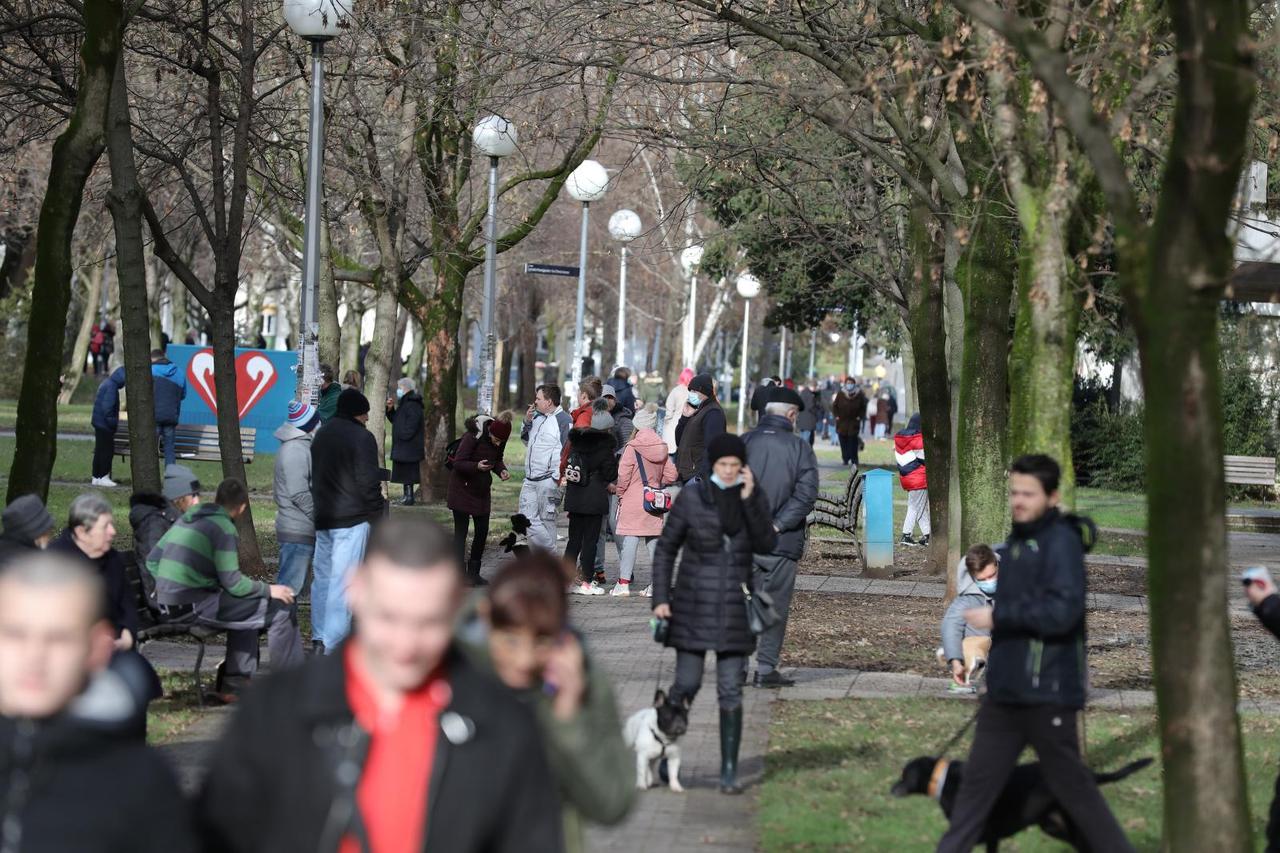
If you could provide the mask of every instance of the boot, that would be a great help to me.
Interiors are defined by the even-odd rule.
[[[740,706],[731,710],[720,709],[720,725],[721,769],[719,787],[720,793],[735,795],[743,793],[743,789],[737,782],[737,768],[743,721],[743,708]]]
[[[403,486],[404,492],[404,496],[401,502],[401,506],[413,506],[415,502],[414,497],[414,486],[411,484],[406,484]]]
[[[481,576],[481,560],[471,560],[467,562],[466,577],[467,586],[476,587],[486,586],[489,582]]]

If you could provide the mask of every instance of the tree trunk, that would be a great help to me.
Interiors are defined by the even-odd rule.
[[[57,406],[71,284],[71,243],[81,207],[85,184],[103,150],[110,94],[123,28],[122,5],[116,0],[86,0],[83,6],[84,35],[80,51],[80,66],[76,103],[67,127],[53,144],[48,183],[39,218],[35,268],[22,387],[18,404],[15,450],[8,481],[7,501],[31,492],[47,501],[50,478],[57,451]]]
[[[86,281],[86,289],[84,307],[70,361],[64,372],[63,386],[58,398],[59,406],[68,404],[83,375],[88,352],[92,328],[97,316],[104,273],[104,263],[98,263],[89,268],[87,275],[79,277]]]
[[[359,293],[356,298],[347,300],[348,311],[341,329],[341,363],[332,365],[337,373],[339,381],[348,370],[359,370],[359,349],[361,341],[362,321],[367,305],[363,298],[363,293]]]
[[[456,258],[440,258],[438,262],[438,287],[433,299],[426,303],[418,317],[423,329],[428,369],[423,382],[425,456],[421,469],[423,498],[438,502],[444,502],[448,479],[448,470],[444,467],[446,447],[456,435],[456,416],[460,367],[460,354],[458,330],[461,319],[461,302],[467,274]]]
[[[150,353],[150,329],[146,277],[147,264],[142,237],[141,191],[134,158],[129,99],[123,55],[117,61],[111,98],[107,139],[112,185],[106,200],[113,219],[116,242],[116,266],[120,303],[121,332],[129,408],[130,464],[134,491],[160,492],[162,478],[158,459]]]
[[[320,220],[320,240],[319,255],[320,259],[317,306],[318,324],[318,362],[332,366],[336,370],[340,367],[341,345],[341,330],[337,319],[338,299],[337,287],[334,279],[329,221],[326,214]],[[321,204],[322,213],[327,213],[326,206]],[[302,325],[301,321],[298,326],[301,335]]]
[[[247,486],[247,478],[242,446],[235,378],[235,354],[234,293],[228,293],[226,288],[219,287],[212,293],[213,305],[210,311],[210,342],[214,358],[216,414],[223,477],[237,479]],[[239,556],[241,569],[261,574],[263,564],[250,506],[235,522],[239,539]]]
[[[406,365],[406,375],[414,381],[416,386],[420,385],[422,380],[422,368],[425,351],[425,337],[420,326],[410,312],[409,319],[413,335],[413,344]]]
[[[1125,267],[1126,300],[1138,332],[1144,381],[1151,633],[1164,767],[1164,839],[1170,851],[1253,850],[1237,706],[1237,687],[1224,580],[1228,573],[1217,325],[1219,302],[1234,265],[1226,229],[1249,136],[1250,109],[1255,89],[1248,4],[1242,0],[1176,0],[1170,7],[1177,39],[1178,91],[1169,153],[1147,257]]]
[[[494,408],[495,412],[514,407],[509,379],[513,361],[513,356],[517,348],[515,337],[509,337],[501,342],[501,348],[498,354],[497,388],[500,389],[500,394],[495,394],[495,401]]]
[[[371,406],[367,427],[374,436],[377,444],[380,460],[385,464],[384,440],[385,436],[385,405],[389,390],[393,362],[398,366],[398,354],[392,352],[396,341],[395,329],[397,316],[396,285],[397,276],[393,277],[389,269],[380,267],[374,276],[376,292],[374,329],[369,351],[366,356],[365,393]],[[390,258],[395,266],[394,255],[383,253],[383,260]]]
[[[180,344],[185,344],[187,334],[190,328],[188,314],[188,297],[185,286],[171,277],[169,281],[171,316],[171,338],[173,343]]]
[[[1109,412],[1114,413],[1119,411],[1122,400],[1122,388],[1123,372],[1126,360],[1124,355],[1118,353],[1114,358],[1112,364],[1112,373],[1106,393],[1106,402]]]

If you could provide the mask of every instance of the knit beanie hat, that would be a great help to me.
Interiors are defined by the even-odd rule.
[[[656,429],[657,421],[657,405],[654,403],[648,403],[641,411],[636,413],[633,419],[633,425],[637,431],[645,429]]]
[[[319,413],[317,408],[307,403],[294,400],[289,403],[287,411],[287,424],[305,432],[312,431],[319,421]]]
[[[510,421],[502,419],[495,419],[489,425],[489,433],[491,437],[496,438],[500,441],[505,441],[510,435],[512,431],[512,425]]]
[[[189,495],[198,494],[201,488],[198,478],[188,467],[176,464],[168,464],[165,469],[162,490],[163,497],[172,502]]]
[[[736,434],[726,432],[715,436],[707,445],[706,452],[709,465],[713,465],[720,459],[726,457],[736,457],[745,464],[747,460],[747,448],[742,439]]]
[[[32,543],[38,537],[52,531],[55,526],[54,520],[38,496],[31,494],[18,497],[8,505],[0,516],[4,532],[11,538]]]
[[[353,388],[347,388],[340,393],[336,406],[336,416],[350,419],[369,412],[371,408],[366,397],[359,391]]]
[[[691,379],[688,386],[690,391],[694,391],[702,394],[708,398],[714,397],[714,383],[712,378],[709,374],[703,373],[695,376]]]
[[[601,430],[612,430],[614,427],[614,419],[608,410],[607,404],[601,397],[592,403],[592,417],[590,425],[592,429]]]

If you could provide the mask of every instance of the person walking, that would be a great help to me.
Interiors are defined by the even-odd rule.
[[[867,400],[861,389],[851,377],[847,377],[843,385],[834,395],[831,407],[836,423],[836,434],[841,448],[842,464],[847,465],[856,470],[859,463],[859,453],[861,446],[860,432],[863,418],[867,409]]]
[[[801,409],[796,422],[796,429],[802,439],[806,441],[812,449],[814,445],[817,431],[820,423],[825,414],[822,408],[815,381],[811,380],[808,384],[798,392],[801,403]]]
[[[453,513],[455,546],[459,564],[465,566],[465,576],[470,586],[483,586],[486,582],[480,573],[488,532],[491,509],[491,486],[494,473],[504,482],[511,478],[503,460],[505,444],[512,430],[511,421],[478,414],[467,422],[467,431],[457,449],[448,483],[447,506]],[[469,527],[474,529],[469,559],[466,555],[466,540]]]
[[[118,485],[110,478],[114,453],[114,439],[119,425],[120,393],[125,387],[126,377],[124,368],[120,367],[110,374],[99,386],[96,392],[92,411],[91,422],[95,437],[91,471],[91,486],[113,488]]]
[[[335,373],[334,368],[326,364],[321,364],[319,368],[321,384],[320,383],[317,405],[322,424],[328,423],[337,413],[338,398],[345,389],[335,381]],[[358,387],[354,387],[349,390],[361,391]]]
[[[609,487],[617,478],[617,460],[615,453],[614,421],[604,400],[594,402],[591,425],[585,428],[576,427],[570,432],[567,461],[562,474],[562,483],[565,489],[564,506],[569,518],[569,529],[564,555],[567,560],[580,563],[580,574],[571,591],[582,595],[601,595],[605,593],[605,579],[595,574],[595,555],[603,521],[609,510]]]
[[[684,410],[688,395],[688,385],[695,374],[693,368],[685,367],[680,374],[677,383],[668,394],[664,406],[664,418],[662,430],[662,436],[668,447],[669,454],[674,458],[677,451],[676,430]]]
[[[931,528],[927,490],[928,486],[924,443],[921,428],[921,415],[917,413],[912,415],[907,426],[894,437],[895,456],[902,488],[907,492],[908,504],[903,524],[901,544],[908,546],[920,545],[927,546],[930,540]],[[917,525],[922,533],[920,540],[915,540],[912,535]]]
[[[882,390],[876,400],[875,431],[875,439],[882,440],[887,439],[892,423],[893,405],[888,390]]]
[[[1100,851],[1133,851],[1080,755],[1077,713],[1084,707],[1086,678],[1084,542],[1096,539],[1096,529],[1090,520],[1063,515],[1059,508],[1060,469],[1056,461],[1042,454],[1018,457],[1010,466],[1009,493],[1013,524],[999,571],[997,607],[968,610],[965,618],[974,628],[991,631],[992,641],[988,662],[987,691],[979,706],[974,739],[947,830],[936,849],[942,853],[969,851],[978,841],[992,809],[1010,777],[1025,746],[1035,749],[1049,792],[1087,842],[1088,849]]]
[[[790,686],[795,682],[783,676],[778,668],[797,571],[797,563],[804,550],[808,516],[813,509],[818,494],[819,480],[816,456],[810,442],[794,433],[794,428],[804,410],[803,400],[796,390],[777,388],[757,427],[743,436],[756,486],[767,505],[777,539],[772,551],[754,553],[754,588],[770,595],[779,620],[760,635],[753,686],[767,688]]]
[[[292,400],[288,405],[286,421],[272,433],[280,443],[275,460],[273,476],[273,495],[277,510],[275,528],[280,549],[276,583],[288,586],[298,596],[303,591],[315,551],[315,509],[312,491],[312,443],[315,429],[319,426],[320,418],[317,408],[307,403]]]
[[[387,400],[387,416],[392,420],[391,481],[403,486],[403,497],[400,503],[404,506],[413,506],[415,502],[414,491],[421,478],[420,465],[425,456],[424,431],[424,405],[412,379],[402,377],[397,383],[395,397]]]
[[[875,394],[873,386],[868,385],[864,394],[867,399],[867,403],[865,419],[865,426],[868,439],[874,438],[877,414],[879,409],[879,401]]]
[[[154,410],[158,438],[161,444],[166,466],[176,463],[175,432],[179,421],[181,405],[187,390],[186,381],[181,371],[165,355],[164,351],[157,349],[151,351]]]
[[[556,384],[540,385],[535,391],[534,401],[527,411],[521,437],[526,445],[525,475],[518,501],[519,511],[530,520],[529,543],[548,551],[554,550],[556,542],[556,517],[560,499],[558,483],[558,466],[568,432],[562,433],[559,417],[564,411],[560,408],[561,390]]]
[[[698,374],[690,380],[687,401],[675,433],[677,444],[676,461],[680,482],[684,484],[696,478],[707,478],[710,474],[710,464],[706,454],[706,448],[713,439],[726,432],[726,419],[724,411],[715,395],[714,381],[709,374]]]
[[[381,470],[376,441],[366,427],[370,405],[361,392],[349,388],[338,395],[334,417],[316,432],[311,445],[312,495],[315,514],[316,538],[311,595],[313,643],[318,648],[331,653],[349,632],[351,617],[344,594],[351,572],[363,556],[372,523],[383,515],[385,507],[381,486]]]
[[[721,767],[718,787],[723,794],[740,794],[737,767],[743,720],[742,683],[746,660],[757,644],[748,621],[744,596],[752,581],[752,553],[771,553],[778,543],[766,501],[755,485],[743,439],[723,432],[710,440],[705,450],[711,475],[688,483],[675,503],[656,547],[653,576],[653,616],[670,622],[665,644],[677,651],[675,680],[668,694],[673,702],[690,705],[701,687],[706,652],[715,652],[720,729]],[[680,558],[678,576],[675,571],[677,554]]]
[[[609,591],[611,596],[630,596],[637,550],[642,544],[646,547],[652,564],[666,513],[646,509],[645,489],[661,489],[678,481],[678,471],[666,451],[666,444],[655,430],[657,406],[651,403],[635,416],[635,433],[619,457],[615,499],[617,504],[615,527],[616,535],[621,538],[618,583]],[[651,595],[651,584],[643,595]]]
[[[355,618],[353,635],[335,653],[266,680],[241,701],[214,749],[196,806],[208,849],[228,853],[315,853],[319,851],[440,851],[444,853],[519,853],[563,850],[562,812],[534,713],[514,693],[474,665],[459,650],[452,636],[463,597],[452,542],[446,530],[424,519],[400,517],[381,521],[370,537],[366,556],[353,573],[347,594]]]

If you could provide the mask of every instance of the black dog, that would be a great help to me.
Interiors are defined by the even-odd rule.
[[[980,841],[986,845],[988,853],[998,851],[999,841],[1032,826],[1039,826],[1047,835],[1065,842],[1078,850],[1087,850],[1083,836],[1060,806],[1044,781],[1040,763],[1017,765],[991,811]],[[901,778],[891,789],[893,796],[925,795],[937,800],[945,816],[950,819],[961,784],[964,762],[926,757],[920,757],[906,763]],[[1095,782],[1100,785],[1118,781],[1150,765],[1154,759],[1144,757],[1110,773],[1094,773]]]
[[[503,547],[505,552],[511,553],[516,556],[523,556],[529,552],[529,547],[527,543],[527,536],[531,523],[527,517],[520,513],[511,516],[512,532],[499,542]]]

